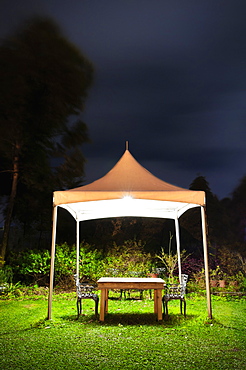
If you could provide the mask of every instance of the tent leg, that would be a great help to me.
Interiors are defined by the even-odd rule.
[[[177,252],[178,258],[178,262],[179,276],[179,280],[181,284],[181,276],[182,272],[181,261],[180,246],[180,242],[179,225],[178,218],[175,218],[175,223],[176,239]]]
[[[208,254],[207,242],[206,225],[206,220],[205,211],[204,207],[201,207],[201,214],[202,226],[203,242],[204,258],[205,276],[206,286],[207,304],[208,314],[208,318],[212,319],[212,312],[211,297],[210,288],[209,273]]]
[[[54,271],[55,251],[56,234],[57,216],[57,207],[56,205],[53,209],[53,216],[52,235],[51,255],[50,275],[49,295],[48,300],[48,317],[47,315],[48,320],[51,320],[52,310],[52,299],[54,280]]]
[[[77,252],[76,257],[76,272],[78,280],[79,278],[79,222],[77,219],[76,224],[76,254]]]

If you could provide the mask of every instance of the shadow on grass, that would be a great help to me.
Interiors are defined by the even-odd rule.
[[[65,315],[61,317],[62,320],[72,322],[76,322],[85,324],[89,324],[93,323],[94,325],[98,325],[117,326],[120,324],[125,325],[136,326],[143,325],[156,326],[175,327],[183,325],[189,321],[194,319],[194,315],[187,315],[186,318],[182,315],[179,314],[175,315],[169,315],[168,318],[164,317],[162,321],[157,321],[155,313],[108,313],[105,317],[105,321],[100,323],[99,318],[96,318],[94,314],[92,315],[81,315],[77,320],[77,316],[71,315]]]

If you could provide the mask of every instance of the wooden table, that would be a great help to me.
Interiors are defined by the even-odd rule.
[[[162,292],[165,283],[163,279],[159,278],[131,278],[109,277],[102,277],[97,281],[98,285],[98,289],[101,290],[100,309],[100,321],[104,321],[105,313],[109,312],[108,311],[108,289],[134,289],[145,290],[154,289],[154,313],[157,314],[157,319],[158,321],[162,320]]]

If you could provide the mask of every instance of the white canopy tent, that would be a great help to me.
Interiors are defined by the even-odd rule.
[[[201,213],[205,274],[207,298],[208,317],[212,318],[211,298],[210,293],[207,243],[206,234],[205,209],[205,193],[202,191],[194,191],[178,187],[165,182],[156,177],[139,164],[130,153],[127,148],[125,153],[112,169],[103,177],[87,185],[73,189],[54,192],[53,207],[53,222],[51,256],[50,283],[48,309],[48,319],[51,319],[53,286],[57,216],[57,206],[65,209],[76,219],[77,229],[76,243],[77,249],[77,257],[76,272],[79,277],[79,223],[86,220],[125,216],[166,218],[175,220],[176,239],[178,259],[179,275],[181,279],[181,263],[180,254],[179,217],[188,210],[195,207],[201,207]]]

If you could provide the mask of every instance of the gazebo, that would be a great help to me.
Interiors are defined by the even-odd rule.
[[[48,305],[48,319],[51,319],[52,309],[52,299],[54,276],[55,246],[56,240],[57,214],[57,207],[65,208],[74,218],[76,222],[76,244],[77,252],[76,273],[79,277],[79,225],[81,221],[113,217],[124,217],[128,216],[137,217],[148,217],[174,219],[175,223],[176,243],[177,247],[179,274],[180,279],[182,268],[181,264],[180,251],[179,217],[188,210],[195,207],[200,207],[201,211],[201,222],[203,245],[208,317],[212,319],[212,313],[209,278],[208,256],[206,232],[205,209],[205,195],[204,191],[194,191],[175,186],[163,181],[152,174],[137,162],[126,147],[124,154],[116,164],[106,175],[95,181],[87,185],[72,189],[63,191],[55,191],[53,194],[53,221],[51,255],[50,281]]]

